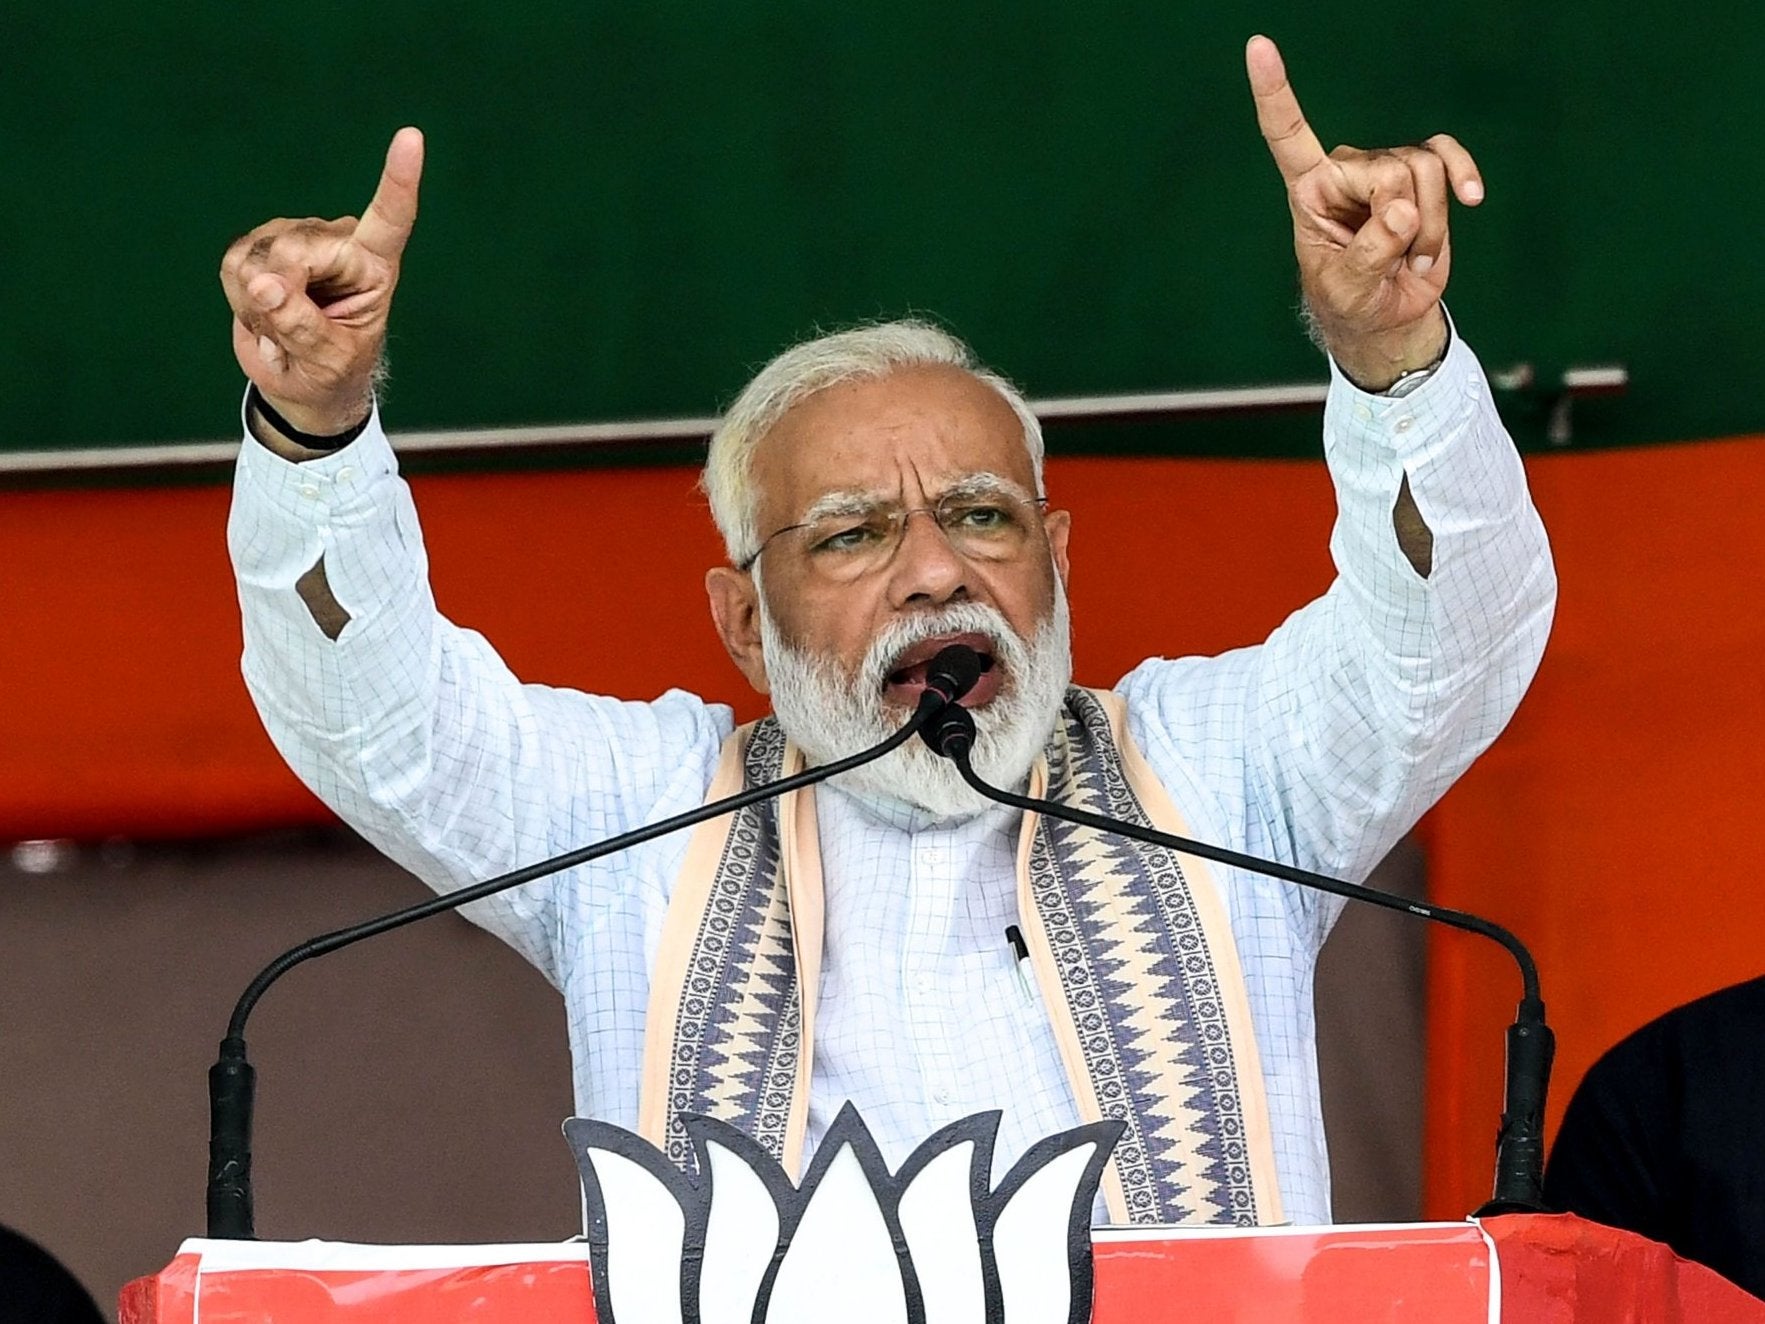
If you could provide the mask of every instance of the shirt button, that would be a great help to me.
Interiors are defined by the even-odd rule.
[[[925,847],[920,849],[918,853],[920,861],[924,864],[930,866],[937,866],[944,862],[945,854],[943,850],[937,847]]]
[[[316,485],[308,483],[300,486],[299,493],[302,497],[308,500],[313,500],[317,498],[319,494],[319,489]]]
[[[933,980],[931,976],[922,973],[916,976],[913,981],[915,989],[921,993],[928,993],[932,991],[933,985]]]
[[[338,470],[335,476],[336,480],[340,482],[346,482],[352,479],[355,473],[353,467],[345,466]]]
[[[1395,423],[1395,430],[1400,433],[1407,432],[1413,425],[1414,421],[1412,417],[1405,416],[1398,419]]]
[[[934,1098],[935,1102],[941,1105],[949,1105],[952,1100],[952,1094],[950,1090],[946,1088],[941,1088],[935,1091]]]

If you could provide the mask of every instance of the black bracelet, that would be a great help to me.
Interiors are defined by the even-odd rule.
[[[339,450],[360,436],[365,430],[372,416],[372,411],[354,426],[339,434],[323,436],[306,433],[294,427],[268,403],[254,382],[248,389],[247,407],[257,412],[265,422],[288,439],[307,449],[324,452]]]

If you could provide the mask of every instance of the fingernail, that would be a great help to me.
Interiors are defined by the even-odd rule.
[[[256,302],[265,310],[275,310],[286,300],[286,290],[280,282],[271,277],[266,277],[252,284],[251,291]]]
[[[1431,269],[1434,264],[1434,259],[1427,255],[1418,254],[1412,259],[1411,266],[1415,273],[1419,275],[1424,274]]]
[[[1467,203],[1477,203],[1484,199],[1484,187],[1480,181],[1473,180],[1466,183],[1463,188],[1462,196]]]
[[[261,356],[268,364],[275,365],[281,361],[282,353],[278,344],[268,336],[259,336],[258,347]]]

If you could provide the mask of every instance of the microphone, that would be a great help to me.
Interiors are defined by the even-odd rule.
[[[212,1239],[255,1240],[251,1145],[256,1073],[248,1059],[244,1030],[249,1015],[266,990],[289,970],[306,961],[378,935],[763,801],[819,782],[878,759],[907,742],[940,712],[950,708],[973,687],[983,669],[977,654],[964,646],[952,645],[940,651],[928,665],[927,682],[913,715],[887,739],[860,753],[747,790],[672,817],[425,901],[365,922],[308,940],[283,953],[257,974],[237,1001],[216,1061],[209,1071],[210,1154],[206,1194],[207,1236]]]
[[[966,645],[952,644],[939,651],[928,664],[924,683],[926,688],[939,693],[947,705],[954,705],[972,689],[986,669],[978,653]]]
[[[939,754],[953,761],[970,788],[996,802],[1172,849],[1287,882],[1427,919],[1492,939],[1508,951],[1519,967],[1524,990],[1514,1023],[1507,1032],[1506,1089],[1503,1115],[1497,1138],[1496,1168],[1491,1199],[1476,1210],[1473,1216],[1548,1212],[1543,1198],[1544,1110],[1556,1040],[1546,1021],[1535,962],[1524,944],[1507,928],[1466,912],[1432,906],[1358,884],[1074,808],[1005,791],[982,780],[969,761],[977,733],[971,712],[953,703],[939,710],[920,730],[921,737]]]

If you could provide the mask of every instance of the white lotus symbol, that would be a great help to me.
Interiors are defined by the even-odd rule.
[[[564,1125],[583,1179],[598,1324],[823,1324],[836,1319],[868,1324],[1084,1324],[1091,1309],[1090,1213],[1105,1161],[1124,1127],[1115,1120],[1090,1124],[1043,1140],[1022,1156],[996,1190],[989,1187],[998,1112],[978,1114],[936,1132],[892,1175],[857,1111],[848,1103],[824,1136],[800,1189],[756,1142],[726,1123],[698,1116],[686,1122],[697,1157],[698,1179],[689,1179],[641,1137],[608,1124],[574,1118]]]

